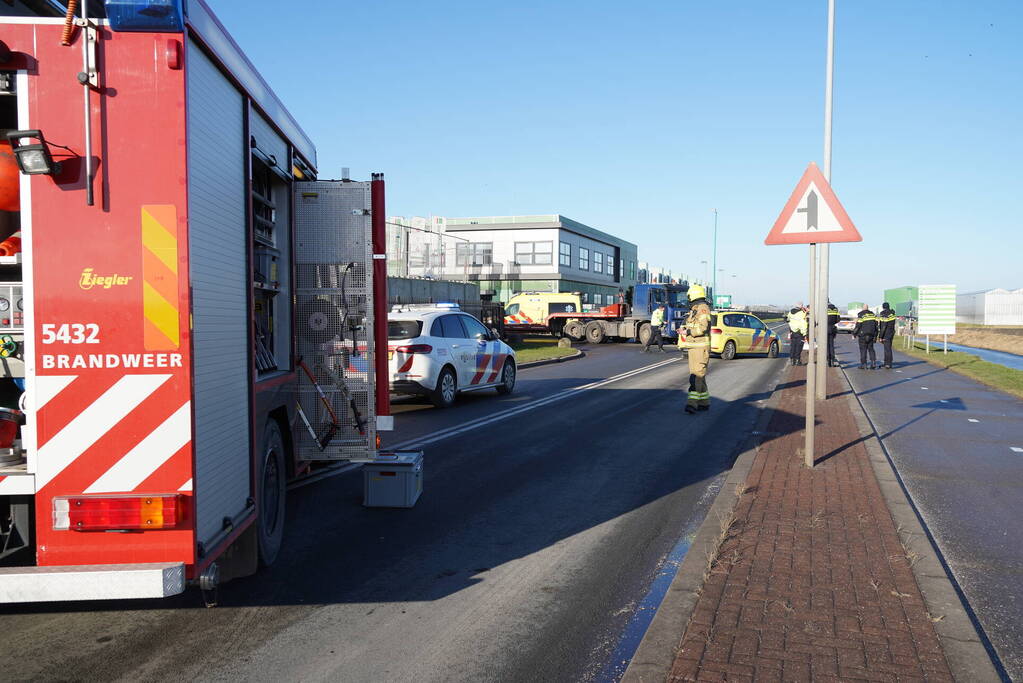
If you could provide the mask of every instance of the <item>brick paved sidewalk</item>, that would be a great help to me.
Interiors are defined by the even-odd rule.
[[[924,602],[875,476],[845,395],[818,402],[818,463],[813,472],[802,467],[805,367],[791,368],[782,386],[777,407],[736,506],[734,520],[713,562],[674,663],[671,680],[953,680]],[[847,386],[837,374],[831,377],[830,387]]]

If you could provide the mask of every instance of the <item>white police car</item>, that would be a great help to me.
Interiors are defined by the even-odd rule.
[[[515,352],[474,317],[461,311],[456,304],[394,306],[388,317],[388,353],[391,391],[402,394],[425,395],[438,407],[448,407],[453,404],[458,393],[493,388],[502,394],[508,394],[514,389],[516,378]]]

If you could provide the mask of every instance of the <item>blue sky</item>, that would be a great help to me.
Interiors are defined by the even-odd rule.
[[[389,214],[454,216],[559,213],[638,243],[641,259],[701,276],[711,252],[712,208],[719,209],[718,267],[725,269],[718,291],[735,294],[737,303],[786,303],[806,297],[807,247],[761,244],[808,162],[822,158],[826,0],[613,3],[600,0],[544,2],[303,2],[207,0],[318,146],[321,177],[337,177],[346,165],[358,179],[378,170],[387,173]],[[1023,2],[930,0],[838,0],[832,186],[864,237],[862,244],[832,246],[832,301],[879,300],[883,287],[953,282],[963,291],[997,287],[1022,287],[1023,123]]]

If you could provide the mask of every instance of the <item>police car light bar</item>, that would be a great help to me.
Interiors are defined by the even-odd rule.
[[[440,302],[436,303],[416,304],[396,304],[391,307],[391,312],[408,312],[418,310],[432,310],[436,309],[453,310],[460,310],[460,306],[458,303],[446,302]]]

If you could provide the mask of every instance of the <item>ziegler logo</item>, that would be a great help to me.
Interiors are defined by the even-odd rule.
[[[116,274],[109,276],[103,276],[95,274],[93,268],[85,268],[82,272],[79,281],[79,287],[84,290],[88,290],[96,287],[100,287],[104,289],[109,289],[114,286],[121,286],[126,285],[134,278],[130,276],[121,276]]]

